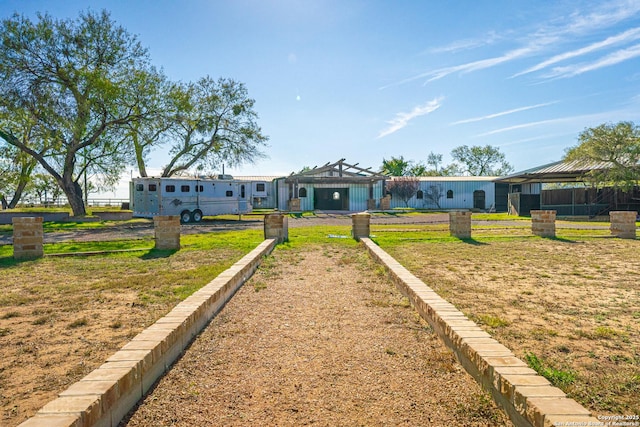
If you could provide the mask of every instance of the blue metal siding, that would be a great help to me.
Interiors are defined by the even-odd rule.
[[[439,186],[442,190],[442,196],[440,199],[440,209],[472,209],[474,201],[473,195],[474,191],[481,190],[485,192],[485,209],[489,209],[493,205],[495,208],[495,183],[490,181],[460,181],[462,180],[448,181],[443,180],[433,181],[421,180],[419,190],[427,193],[432,185]],[[410,199],[408,204],[410,208],[427,209],[439,209],[436,205],[429,202],[426,198],[418,199],[415,196]],[[404,201],[396,198],[392,197],[391,204],[391,208],[401,207],[405,207]],[[447,198],[447,192],[450,190],[454,193],[452,198]]]

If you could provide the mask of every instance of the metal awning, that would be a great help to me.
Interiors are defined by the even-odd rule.
[[[586,174],[591,171],[610,168],[611,164],[608,162],[600,162],[588,163],[572,161],[572,162],[559,161],[523,171],[507,176],[495,179],[496,183],[520,184],[523,183],[552,183],[575,182],[583,182]]]

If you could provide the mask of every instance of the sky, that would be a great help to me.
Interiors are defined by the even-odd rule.
[[[284,175],[339,160],[378,171],[384,159],[402,156],[407,160],[423,163],[430,152],[443,155],[444,164],[451,162],[450,150],[461,145],[491,145],[500,149],[517,172],[562,159],[566,149],[577,144],[578,135],[587,128],[622,121],[640,121],[640,1],[418,0],[181,0],[0,0],[0,17],[5,18],[17,12],[35,20],[37,12],[46,12],[59,19],[76,19],[81,11],[107,9],[115,21],[134,34],[148,50],[153,64],[163,69],[170,79],[188,82],[206,76],[231,78],[244,84],[255,103],[259,126],[269,138],[265,160],[224,171],[236,175]],[[151,157],[151,168],[160,168],[168,159],[160,150]]]

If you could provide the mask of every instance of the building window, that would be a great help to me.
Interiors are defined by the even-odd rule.
[[[424,194],[422,190],[418,190],[416,196],[417,199],[422,199],[424,198]]]
[[[190,186],[188,185],[182,185],[181,188],[181,192],[186,193],[186,192],[190,192]]]
[[[256,186],[256,191],[259,192],[264,192],[265,190],[265,184],[263,183],[257,183]]]
[[[447,199],[453,199],[453,192],[452,190],[448,190],[447,193]]]
[[[165,187],[165,191],[168,193],[172,193],[175,192],[175,186],[173,185],[166,185]]]
[[[340,193],[336,191],[337,192],[334,192],[332,196],[333,200],[340,200]]]
[[[299,196],[300,198],[307,197],[307,189],[305,188],[300,188],[299,191]]]
[[[157,191],[157,185],[155,184],[149,184],[149,190],[150,192],[154,192]]]
[[[144,189],[143,184],[136,184],[136,191],[143,191]]]
[[[226,193],[226,197],[233,197],[233,191],[231,190],[227,190]]]

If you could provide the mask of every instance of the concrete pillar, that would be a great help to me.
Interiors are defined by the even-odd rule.
[[[371,215],[367,213],[357,213],[352,215],[352,234],[354,238],[359,241],[362,237],[368,238],[370,234],[370,221]]]
[[[449,217],[450,215],[450,235],[462,239],[466,239],[471,238],[471,211],[451,211]]]
[[[276,239],[277,243],[282,243],[288,240],[288,217],[281,213],[274,213],[265,215],[264,220],[264,235],[265,239]]]
[[[636,239],[636,223],[637,211],[610,211],[610,234],[620,238]]]
[[[391,208],[391,196],[388,195],[380,199],[380,209],[383,210],[390,210]]]
[[[43,257],[43,217],[12,217],[13,231],[13,243],[14,259],[30,259]]]
[[[175,215],[175,216],[154,216],[155,246],[156,249],[167,250],[180,250],[180,235],[181,231],[180,224],[180,216]]]
[[[537,236],[544,237],[550,237],[552,238],[556,236],[556,229],[555,224],[557,211],[553,210],[531,210],[531,221],[532,233]]]

